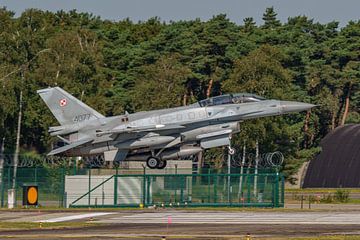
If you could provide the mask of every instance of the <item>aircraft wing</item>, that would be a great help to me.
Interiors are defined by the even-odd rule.
[[[82,145],[89,142],[93,141],[93,139],[91,138],[87,138],[75,142],[71,142],[69,145],[65,145],[65,146],[54,149],[46,155],[48,155],[48,156],[52,155],[56,155],[57,154],[62,153],[71,149]]]
[[[106,135],[114,135],[115,138],[118,134],[126,133],[130,133],[147,132],[156,132],[160,131],[176,129],[180,129],[185,128],[184,126],[180,125],[148,125],[150,126],[140,127],[133,127],[129,126],[125,128],[115,128],[111,130],[99,132],[97,134],[98,137]]]

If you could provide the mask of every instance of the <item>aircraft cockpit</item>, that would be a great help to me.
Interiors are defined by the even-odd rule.
[[[213,106],[217,105],[230,104],[246,103],[253,102],[257,102],[261,101],[266,100],[266,99],[260,96],[254,94],[244,93],[238,93],[236,94],[229,94],[213,97],[203,100],[202,100],[197,103],[202,107]]]

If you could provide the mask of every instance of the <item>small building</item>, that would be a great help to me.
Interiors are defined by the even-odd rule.
[[[360,124],[349,124],[337,128],[326,136],[321,142],[322,150],[320,154],[310,161],[303,183],[302,188],[359,188],[360,186]]]

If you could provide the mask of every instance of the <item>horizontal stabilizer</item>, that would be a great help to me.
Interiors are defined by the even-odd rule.
[[[49,155],[47,156],[54,155],[65,152],[69,150],[84,144],[90,142],[94,140],[92,139],[87,138],[82,140],[77,141],[65,146],[54,149],[46,155]]]

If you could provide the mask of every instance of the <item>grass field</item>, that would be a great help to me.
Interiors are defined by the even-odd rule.
[[[287,239],[296,240],[360,240],[360,236],[356,235],[336,235],[334,236],[328,236],[310,237],[293,237],[295,238],[290,237],[286,237],[268,238],[254,238],[254,239],[273,240],[283,240]]]
[[[101,225],[99,223],[87,222],[68,222],[50,223],[46,223],[26,222],[1,222],[0,220],[0,230],[13,230],[40,229],[60,229],[65,228],[84,227],[97,225]]]

